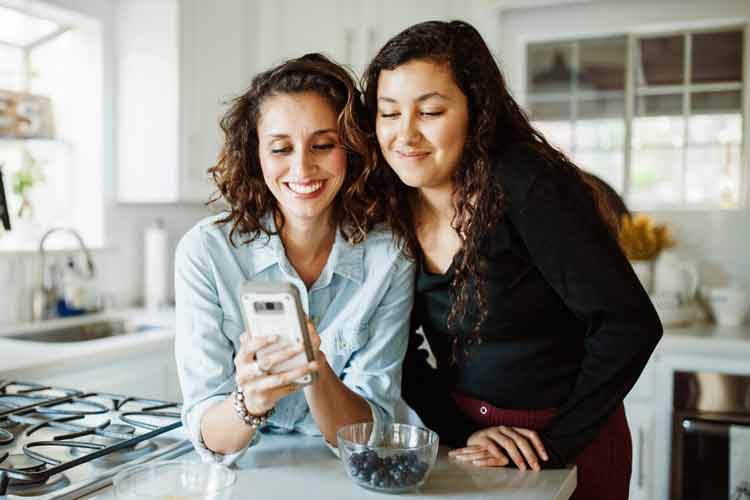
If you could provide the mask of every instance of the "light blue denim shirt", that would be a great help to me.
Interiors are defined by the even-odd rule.
[[[261,236],[250,244],[241,244],[241,237],[235,237],[236,248],[229,243],[229,224],[215,225],[218,215],[203,220],[184,235],[177,247],[175,267],[176,319],[176,356],[183,397],[183,422],[199,454],[207,461],[230,464],[242,455],[246,449],[230,455],[211,453],[201,439],[200,422],[208,408],[227,397],[235,388],[233,359],[240,346],[239,338],[244,329],[238,294],[240,285],[247,280],[280,281],[292,283],[298,288],[303,308],[316,326],[321,338],[321,348],[332,369],[348,387],[365,399],[369,405],[375,422],[392,420],[401,402],[401,366],[407,345],[409,318],[413,302],[414,266],[402,255],[389,231],[375,230],[361,244],[351,245],[339,232],[322,273],[309,290],[287,259],[280,236]],[[265,430],[320,435],[320,430],[311,415],[303,392],[299,391],[279,400]],[[271,217],[267,216],[263,221],[270,229],[276,230]],[[262,433],[256,433],[249,446],[255,443]]]

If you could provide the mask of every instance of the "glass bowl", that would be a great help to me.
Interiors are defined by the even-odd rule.
[[[384,493],[401,493],[417,489],[424,484],[436,461],[439,445],[438,435],[433,431],[412,425],[395,423],[376,426],[370,422],[344,426],[337,431],[337,438],[340,457],[350,478],[359,486]]]
[[[182,461],[163,461],[134,466],[121,471],[114,477],[113,481],[115,496],[118,500],[191,500],[195,499],[208,500],[226,500],[230,498],[232,489],[236,481],[236,473],[221,465]]]

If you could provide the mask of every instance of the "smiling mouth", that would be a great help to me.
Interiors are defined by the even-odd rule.
[[[418,151],[412,152],[396,151],[399,157],[406,159],[417,160],[423,159],[423,158],[427,157],[430,153],[426,151],[421,151],[423,152]]]
[[[323,187],[324,181],[316,181],[312,182],[301,183],[293,182],[288,182],[284,183],[293,193],[304,195],[308,195],[314,193],[318,191]]]

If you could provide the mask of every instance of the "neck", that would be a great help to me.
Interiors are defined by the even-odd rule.
[[[280,236],[288,259],[298,271],[312,263],[321,261],[325,263],[334,241],[336,229],[331,212],[319,218],[305,218],[285,217],[284,225],[280,232]]]
[[[417,190],[417,195],[415,201],[418,215],[421,219],[425,218],[436,221],[449,223],[452,221],[455,211],[453,204],[453,185],[450,183],[445,186],[434,188],[422,188]]]

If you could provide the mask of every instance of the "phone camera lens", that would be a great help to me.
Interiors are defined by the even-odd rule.
[[[273,302],[266,302],[265,305],[267,310],[274,310],[275,308],[275,306]]]

